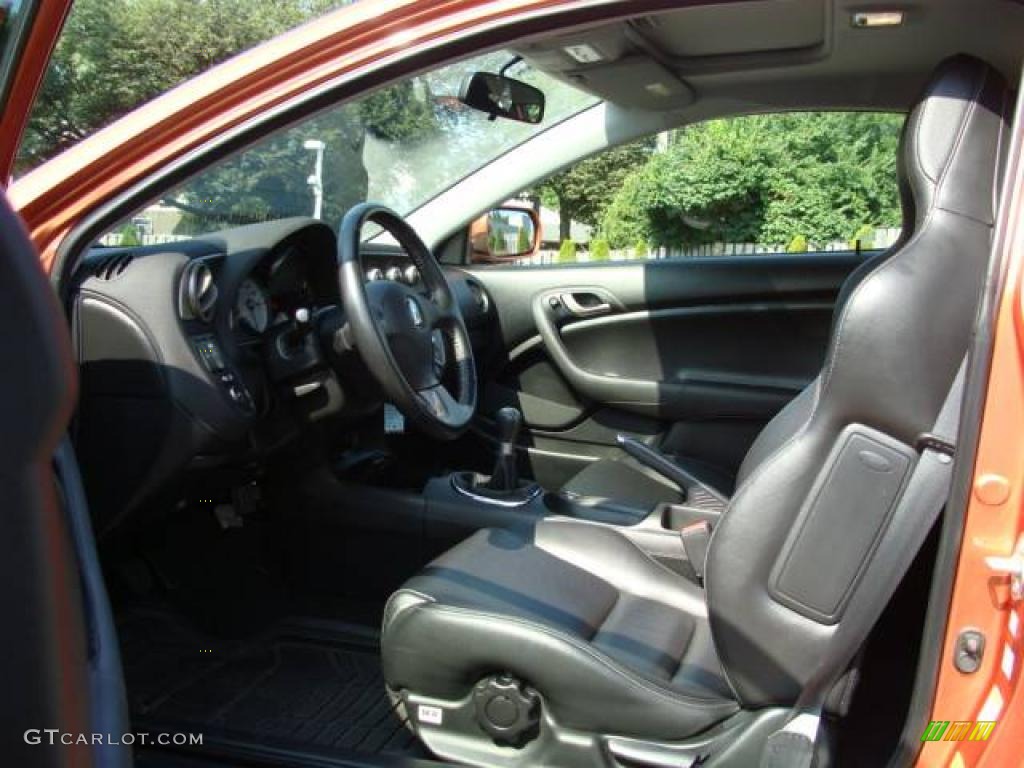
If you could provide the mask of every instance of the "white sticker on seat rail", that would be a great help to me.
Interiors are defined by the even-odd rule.
[[[424,705],[418,705],[417,716],[419,722],[434,725],[441,725],[443,721],[443,711],[440,707]]]

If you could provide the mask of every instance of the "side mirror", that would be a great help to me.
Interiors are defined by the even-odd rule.
[[[513,207],[499,207],[480,217],[471,224],[469,237],[472,263],[498,263],[511,261],[534,254],[539,246],[541,238],[541,228],[538,214],[532,209]]]
[[[489,114],[492,120],[499,117],[532,124],[540,123],[544,117],[545,101],[544,93],[535,87],[521,81],[498,74],[482,72],[474,72],[463,80],[459,94],[459,100],[466,105]]]

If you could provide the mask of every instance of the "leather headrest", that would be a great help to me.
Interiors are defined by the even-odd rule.
[[[5,195],[0,194],[0,359],[4,363],[0,389],[0,422],[3,426],[4,438],[0,442],[0,468],[40,461],[49,461],[58,442],[65,431],[72,408],[76,384],[67,325],[55,293],[42,270],[39,259],[20,218],[10,208]]]
[[[905,232],[916,232],[934,207],[973,218],[988,224],[994,223],[999,161],[1004,148],[1006,118],[1011,101],[1009,90],[1001,74],[981,60],[967,55],[957,55],[940,63],[907,120],[902,134],[899,161]]]

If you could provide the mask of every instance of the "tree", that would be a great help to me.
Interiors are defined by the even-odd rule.
[[[517,243],[517,253],[522,254],[530,252],[533,247],[533,242],[529,235],[526,226],[518,228]]]
[[[761,242],[783,247],[799,234],[814,243],[847,238],[861,226],[896,226],[901,221],[895,167],[901,119],[897,116],[854,113],[817,113],[756,116],[711,121],[679,131],[666,151],[652,156],[643,167],[627,177],[605,212],[602,229],[614,247],[622,247],[643,237],[657,245],[689,245],[716,242]]]
[[[563,239],[561,243],[557,259],[558,263],[575,263],[577,259],[575,242],[570,239]]]
[[[559,239],[563,241],[571,237],[571,225],[574,221],[593,227],[598,226],[608,205],[627,176],[638,167],[642,167],[653,150],[653,138],[612,149],[581,161],[572,167],[553,176],[538,185],[536,191],[545,206],[559,210]]]
[[[341,0],[219,0],[76,0],[57,44],[18,153],[16,172],[21,173],[39,164],[145,102],[239,52],[271,38],[347,1]]]
[[[374,135],[384,140],[399,141],[422,137],[436,129],[437,124],[433,110],[424,97],[416,92],[416,83],[412,80],[405,80],[375,93],[360,101],[359,106],[360,117]]]

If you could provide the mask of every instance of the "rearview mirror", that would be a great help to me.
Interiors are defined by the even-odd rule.
[[[524,82],[498,74],[483,72],[474,72],[464,79],[460,89],[459,100],[466,105],[489,114],[492,120],[498,116],[525,123],[536,124],[541,122],[544,115],[545,97],[542,91]]]

